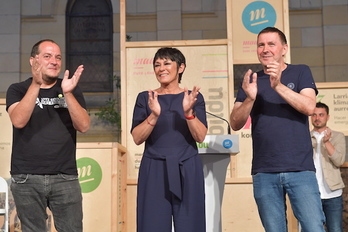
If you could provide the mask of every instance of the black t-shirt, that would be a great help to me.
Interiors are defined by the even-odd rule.
[[[26,126],[20,129],[13,127],[13,140],[11,164],[11,174],[44,174],[48,175],[61,173],[75,175],[77,174],[76,161],[76,130],[74,129],[61,87],[62,80],[58,79],[56,84],[52,87],[48,89],[40,89],[34,110],[30,119]],[[23,98],[32,82],[32,77],[25,81],[11,85],[8,90],[6,100],[7,108],[14,103],[18,102]],[[77,86],[73,93],[75,97],[82,107],[86,108],[85,100],[81,91]]]

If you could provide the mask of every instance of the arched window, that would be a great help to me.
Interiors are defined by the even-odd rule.
[[[84,92],[113,92],[113,43],[112,6],[110,0],[69,0],[67,4],[66,13],[66,67],[73,73],[80,64],[84,64],[84,72],[80,80],[79,84]]]

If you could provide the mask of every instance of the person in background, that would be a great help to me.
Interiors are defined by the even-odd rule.
[[[145,91],[138,94],[134,108],[131,132],[135,144],[139,145],[145,142],[145,147],[139,171],[137,197],[137,232],[172,232],[172,220],[176,232],[206,232],[205,217],[205,201],[204,178],[202,162],[198,154],[197,142],[203,142],[207,132],[206,112],[204,99],[199,87],[194,86],[192,91],[179,86],[186,64],[184,55],[176,48],[165,47],[159,49],[154,56],[153,65],[155,75],[160,85],[158,89]]]
[[[245,125],[250,115],[252,122],[252,140],[253,148],[252,173],[254,197],[256,201],[262,224],[267,232],[288,232],[286,214],[286,195],[288,195],[294,214],[301,224],[304,232],[324,232],[324,219],[313,159],[313,152],[310,135],[308,116],[313,114],[315,107],[317,90],[309,67],[305,65],[292,65],[285,62],[285,56],[288,50],[287,40],[283,32],[274,27],[268,27],[259,32],[257,39],[257,56],[264,70],[254,73],[249,69],[245,74],[237,95],[230,117],[232,129],[236,131],[241,129]]]
[[[343,230],[342,224],[343,208],[342,190],[345,186],[341,176],[340,167],[345,162],[346,146],[345,137],[343,133],[331,130],[327,125],[327,123],[330,117],[329,112],[329,108],[325,103],[318,102],[314,112],[311,116],[311,121],[314,129],[311,131],[313,148],[314,150],[314,160],[316,171],[316,175],[319,187],[323,209],[326,219],[325,225],[327,232],[342,232]]]
[[[90,128],[90,120],[82,92],[77,85],[84,68],[81,64],[70,79],[69,70],[65,71],[63,80],[59,78],[62,62],[62,56],[60,48],[53,40],[46,39],[38,42],[32,47],[30,61],[32,77],[19,83],[12,84],[8,89],[6,99],[6,108],[13,126],[13,142],[11,160],[11,189],[23,232],[46,232],[47,206],[52,212],[57,231],[72,232],[82,232],[82,196],[78,178],[76,162],[76,131],[84,133]]]

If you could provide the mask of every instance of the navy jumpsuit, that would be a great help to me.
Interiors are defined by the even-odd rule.
[[[190,132],[184,114],[182,104],[184,93],[174,94],[159,95],[158,100],[161,106],[161,113],[151,134],[145,142],[145,147],[139,171],[137,195],[137,232],[172,232],[172,219],[174,223],[175,232],[206,232],[205,217],[205,203],[204,178],[202,162],[198,154],[197,145]],[[144,121],[150,115],[151,111],[148,106],[148,92],[144,91],[138,95],[134,109],[133,118],[132,129]],[[206,117],[205,104],[202,94],[199,93],[194,109],[197,118],[207,127]]]

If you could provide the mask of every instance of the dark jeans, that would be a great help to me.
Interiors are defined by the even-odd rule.
[[[46,224],[47,216],[46,209],[49,208],[53,214],[56,230],[60,232],[82,232],[82,195],[77,175],[65,175],[61,174],[55,175],[35,175],[21,174],[17,175],[12,175],[11,190],[16,206],[18,216],[21,222],[22,232],[47,232]]]
[[[342,224],[343,208],[343,201],[342,196],[338,197],[329,199],[322,199],[323,210],[326,218],[326,226],[327,232],[342,232],[343,230]]]

